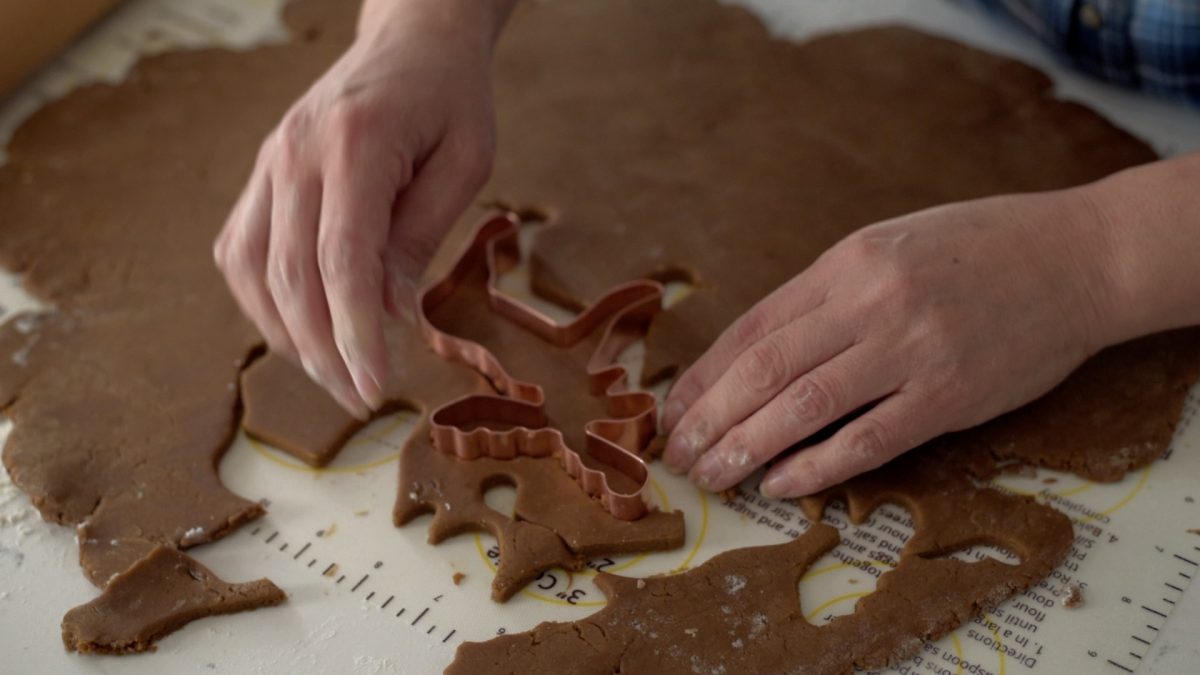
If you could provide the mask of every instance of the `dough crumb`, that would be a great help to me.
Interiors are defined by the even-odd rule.
[[[331,577],[338,573],[338,566],[336,563],[332,563],[325,571],[323,575],[327,577]]]
[[[355,510],[354,515],[358,517],[364,517],[368,515],[370,511],[365,509],[363,510],[356,511]]]
[[[1058,479],[1054,477],[1048,477],[1042,480],[1043,484],[1052,485],[1058,482]]]
[[[1187,528],[1187,533],[1193,534],[1200,535],[1200,528],[1189,528],[1188,530]]]
[[[729,504],[735,501],[739,495],[737,488],[728,488],[717,493],[723,504]]]
[[[453,584],[458,587],[466,577],[465,573],[459,572],[455,572],[452,577]]]
[[[1081,606],[1084,602],[1084,597],[1082,589],[1079,584],[1072,583],[1068,585],[1061,599],[1062,605],[1067,608],[1075,608]]]
[[[636,583],[636,587],[640,590],[645,588],[646,587],[646,583],[644,579],[637,579]]]

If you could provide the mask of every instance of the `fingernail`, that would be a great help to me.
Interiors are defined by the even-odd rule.
[[[344,385],[338,387],[339,395],[335,398],[338,398],[342,407],[350,414],[357,419],[361,421],[367,421],[370,417],[370,412],[359,396],[358,392],[352,388]]]
[[[663,429],[669,432],[673,430],[678,423],[680,419],[686,412],[686,406],[680,401],[674,400],[667,403],[664,408],[663,419]]]
[[[326,391],[340,406],[357,419],[365,421],[368,417],[369,413],[359,397],[358,393],[343,385],[337,384],[331,387],[320,375],[318,371],[307,358],[301,355],[301,364],[309,379]]]
[[[762,495],[769,498],[782,498],[792,496],[794,489],[794,483],[791,477],[786,474],[779,474],[775,475],[768,475],[760,484],[759,490]]]
[[[725,470],[725,464],[721,455],[713,450],[700,457],[694,466],[690,474],[691,480],[702,488],[709,489],[720,481],[721,476]]]
[[[696,458],[708,447],[704,436],[696,430],[687,431],[674,433],[669,437],[667,445],[664,451],[664,462],[669,471],[677,475],[685,473],[694,463]]]
[[[311,381],[323,387],[325,387],[315,368],[309,360],[301,353],[300,359],[303,369]]]
[[[351,375],[357,395],[362,399],[371,410],[379,410],[383,405],[383,389],[379,380],[371,370],[364,364],[357,351],[338,340],[337,347]]]

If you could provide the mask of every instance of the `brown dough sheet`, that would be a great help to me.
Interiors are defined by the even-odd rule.
[[[240,584],[232,584],[219,579],[208,569],[177,549],[160,545],[111,581],[99,597],[67,612],[62,625],[64,645],[69,651],[108,653],[125,653],[152,650],[159,639],[194,620],[212,615],[234,613],[282,603],[287,595],[267,579]]]
[[[9,162],[0,168],[0,265],[21,274],[27,289],[54,308],[43,314],[20,316],[0,326],[0,406],[14,425],[2,452],[6,469],[48,521],[77,526],[82,570],[99,587],[160,545],[184,548],[218,539],[264,511],[259,504],[230,493],[220,482],[215,467],[237,429],[239,372],[261,341],[234,304],[212,262],[212,241],[250,171],[260,141],[290,104],[342,51],[352,35],[355,7],[331,0],[296,4],[288,10],[288,25],[311,40],[244,52],[204,50],[165,54],[140,62],[121,85],[88,85],[43,108],[19,128],[8,147]],[[145,607],[171,605],[178,585],[145,586]],[[257,592],[228,607],[232,610],[274,600]],[[137,586],[142,576],[131,576],[126,583]]]
[[[889,501],[906,507],[914,517],[916,533],[904,546],[899,563],[879,579],[875,592],[859,600],[854,612],[817,627],[807,622],[797,588],[808,566],[839,543],[837,530],[820,523],[797,539],[783,544],[733,550],[718,555],[697,568],[672,576],[635,579],[602,574],[596,582],[610,601],[601,611],[574,622],[540,624],[531,631],[460,646],[447,674],[501,674],[558,673],[576,675],[623,673],[794,673],[831,674],[898,664],[918,651],[925,640],[936,639],[987,608],[1032,585],[1049,573],[1068,552],[1073,538],[1068,517],[1031,499],[976,486],[953,458],[930,452],[905,458],[804,504],[807,514],[816,520],[831,496],[847,500],[852,523],[863,523],[879,505]],[[947,556],[980,543],[998,546],[1015,553],[1021,561],[1013,566],[991,558],[970,564]]]

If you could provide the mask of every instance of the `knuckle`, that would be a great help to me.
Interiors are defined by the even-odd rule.
[[[484,150],[475,150],[468,153],[463,161],[463,172],[465,181],[474,189],[480,188],[487,182],[491,175],[493,166],[493,158],[491,153]]]
[[[402,270],[414,276],[418,276],[423,273],[426,266],[436,253],[440,243],[439,237],[433,232],[422,229],[411,229],[405,232],[403,239],[393,250],[393,256],[398,260]]]
[[[307,112],[301,107],[296,107],[286,113],[279,124],[277,132],[277,142],[281,142],[286,145],[302,141],[307,135],[310,128],[310,118]]]
[[[890,307],[906,312],[914,312],[921,304],[924,298],[923,290],[916,270],[900,260],[891,259],[879,264],[883,299]]]
[[[971,389],[970,380],[965,373],[965,368],[958,359],[951,359],[942,364],[935,377],[936,391],[935,396],[940,406],[950,410],[957,410],[964,406],[970,398]]]
[[[483,186],[491,176],[495,151],[495,143],[490,137],[477,135],[470,135],[457,143],[454,150],[459,172],[465,182],[475,189]]]
[[[369,137],[372,114],[370,107],[352,99],[343,98],[333,103],[328,113],[327,124],[343,148],[350,149],[356,148]]]
[[[230,268],[228,235],[227,231],[223,231],[214,241],[212,251],[213,259],[218,268],[223,271],[228,272]]]
[[[858,230],[849,235],[844,239],[839,247],[842,254],[854,260],[870,260],[876,257],[879,251],[878,242],[864,230]]]
[[[849,459],[857,465],[872,468],[883,463],[887,457],[890,434],[881,422],[869,417],[862,417],[858,422],[848,429],[843,447]]]
[[[296,113],[289,113],[281,122],[270,143],[269,153],[274,159],[278,166],[285,169],[289,169],[298,163],[302,148],[307,144],[308,124],[304,116]],[[264,151],[268,151],[267,145],[264,145]]]
[[[727,431],[719,445],[718,450],[728,458],[726,459],[748,454],[751,448],[752,436],[743,425],[739,424]]]
[[[360,257],[353,246],[348,242],[341,240],[331,239],[323,242],[318,247],[318,265],[322,278],[327,282],[334,282],[346,279],[353,275],[359,267],[358,262]]]
[[[303,265],[294,256],[276,256],[268,267],[267,278],[268,286],[274,295],[291,294],[298,292],[305,282],[307,277]]]
[[[729,330],[729,337],[734,345],[754,343],[766,336],[766,320],[761,311],[757,309],[751,309],[742,316]]]
[[[818,376],[811,374],[800,379],[786,394],[784,401],[788,413],[794,418],[806,423],[820,423],[831,421],[835,414],[837,406],[837,401],[835,391],[831,385],[825,382]]]
[[[698,380],[699,376],[695,374],[691,369],[673,384],[669,393],[670,398],[683,402],[685,406],[689,406],[698,399],[703,392],[703,390]]]
[[[766,339],[752,346],[748,352],[739,369],[739,376],[747,390],[761,392],[776,392],[784,385],[790,376],[790,361],[783,346],[779,344],[778,340]]]
[[[800,452],[788,470],[791,475],[803,480],[806,485],[828,486],[830,473],[823,464],[813,459],[809,453]]]
[[[256,157],[255,163],[257,167],[264,167],[268,165],[271,159],[277,151],[280,141],[280,129],[277,127],[269,132],[260,145]]]

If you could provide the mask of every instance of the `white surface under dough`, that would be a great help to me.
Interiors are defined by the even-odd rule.
[[[569,606],[559,597],[567,578],[556,572],[504,607],[487,601],[489,540],[465,536],[433,548],[424,543],[427,518],[395,530],[388,517],[396,488],[394,452],[412,420],[384,420],[357,438],[328,471],[312,472],[271,450],[239,438],[220,467],[225,484],[246,497],[270,499],[269,515],[217,544],[191,551],[220,575],[234,582],[268,575],[291,595],[285,607],[197,622],[163,641],[156,654],[119,658],[83,657],[62,652],[57,625],[64,611],[96,594],[79,572],[72,530],[42,523],[26,499],[0,476],[0,673],[434,673],[446,665],[458,641],[529,628],[540,620],[579,618],[600,602],[589,580],[578,575],[572,593],[588,607]],[[1079,542],[1071,561],[1040,587],[932,645],[898,672],[1042,673],[1123,673],[1107,659],[1154,675],[1195,672],[1200,609],[1196,591],[1164,590],[1164,583],[1185,589],[1200,538],[1184,531],[1200,524],[1200,506],[1193,491],[1200,468],[1200,408],[1194,398],[1170,458],[1113,486],[1097,486],[1060,474],[1004,478],[1008,488],[1069,494],[1057,502],[1078,519]],[[884,21],[900,21],[1023,59],[1051,73],[1061,94],[1099,109],[1167,154],[1200,148],[1200,119],[1193,111],[1094,82],[1066,70],[1030,39],[939,0],[746,0],[781,35],[797,37]],[[247,45],[258,39],[278,39],[277,0],[136,0],[0,110],[0,143],[27,112],[88,79],[117,79],[130,62],[130,46],[154,51],[166,43]],[[751,479],[732,507],[725,507],[655,467],[656,498],[686,512],[689,539],[683,551],[597,564],[637,577],[695,564],[732,547],[780,541],[801,522],[795,509],[756,500]],[[844,545],[818,564],[801,586],[805,612],[817,623],[852,610],[854,596],[872,589],[879,565],[845,566],[838,557],[886,556],[883,547],[857,554]],[[886,541],[889,531],[905,532],[904,511],[884,508],[865,529]],[[1055,600],[1068,578],[1088,583],[1083,607],[1067,610]],[[0,305],[12,309],[26,302],[14,285],[0,282]],[[1036,665],[986,646],[993,635],[1007,648],[1037,660]],[[1036,629],[1021,646],[1021,632],[1005,633],[1025,616]],[[455,570],[468,575],[460,587],[450,581]],[[844,514],[834,514],[834,522],[845,527]],[[1134,636],[1153,644],[1142,649]]]

